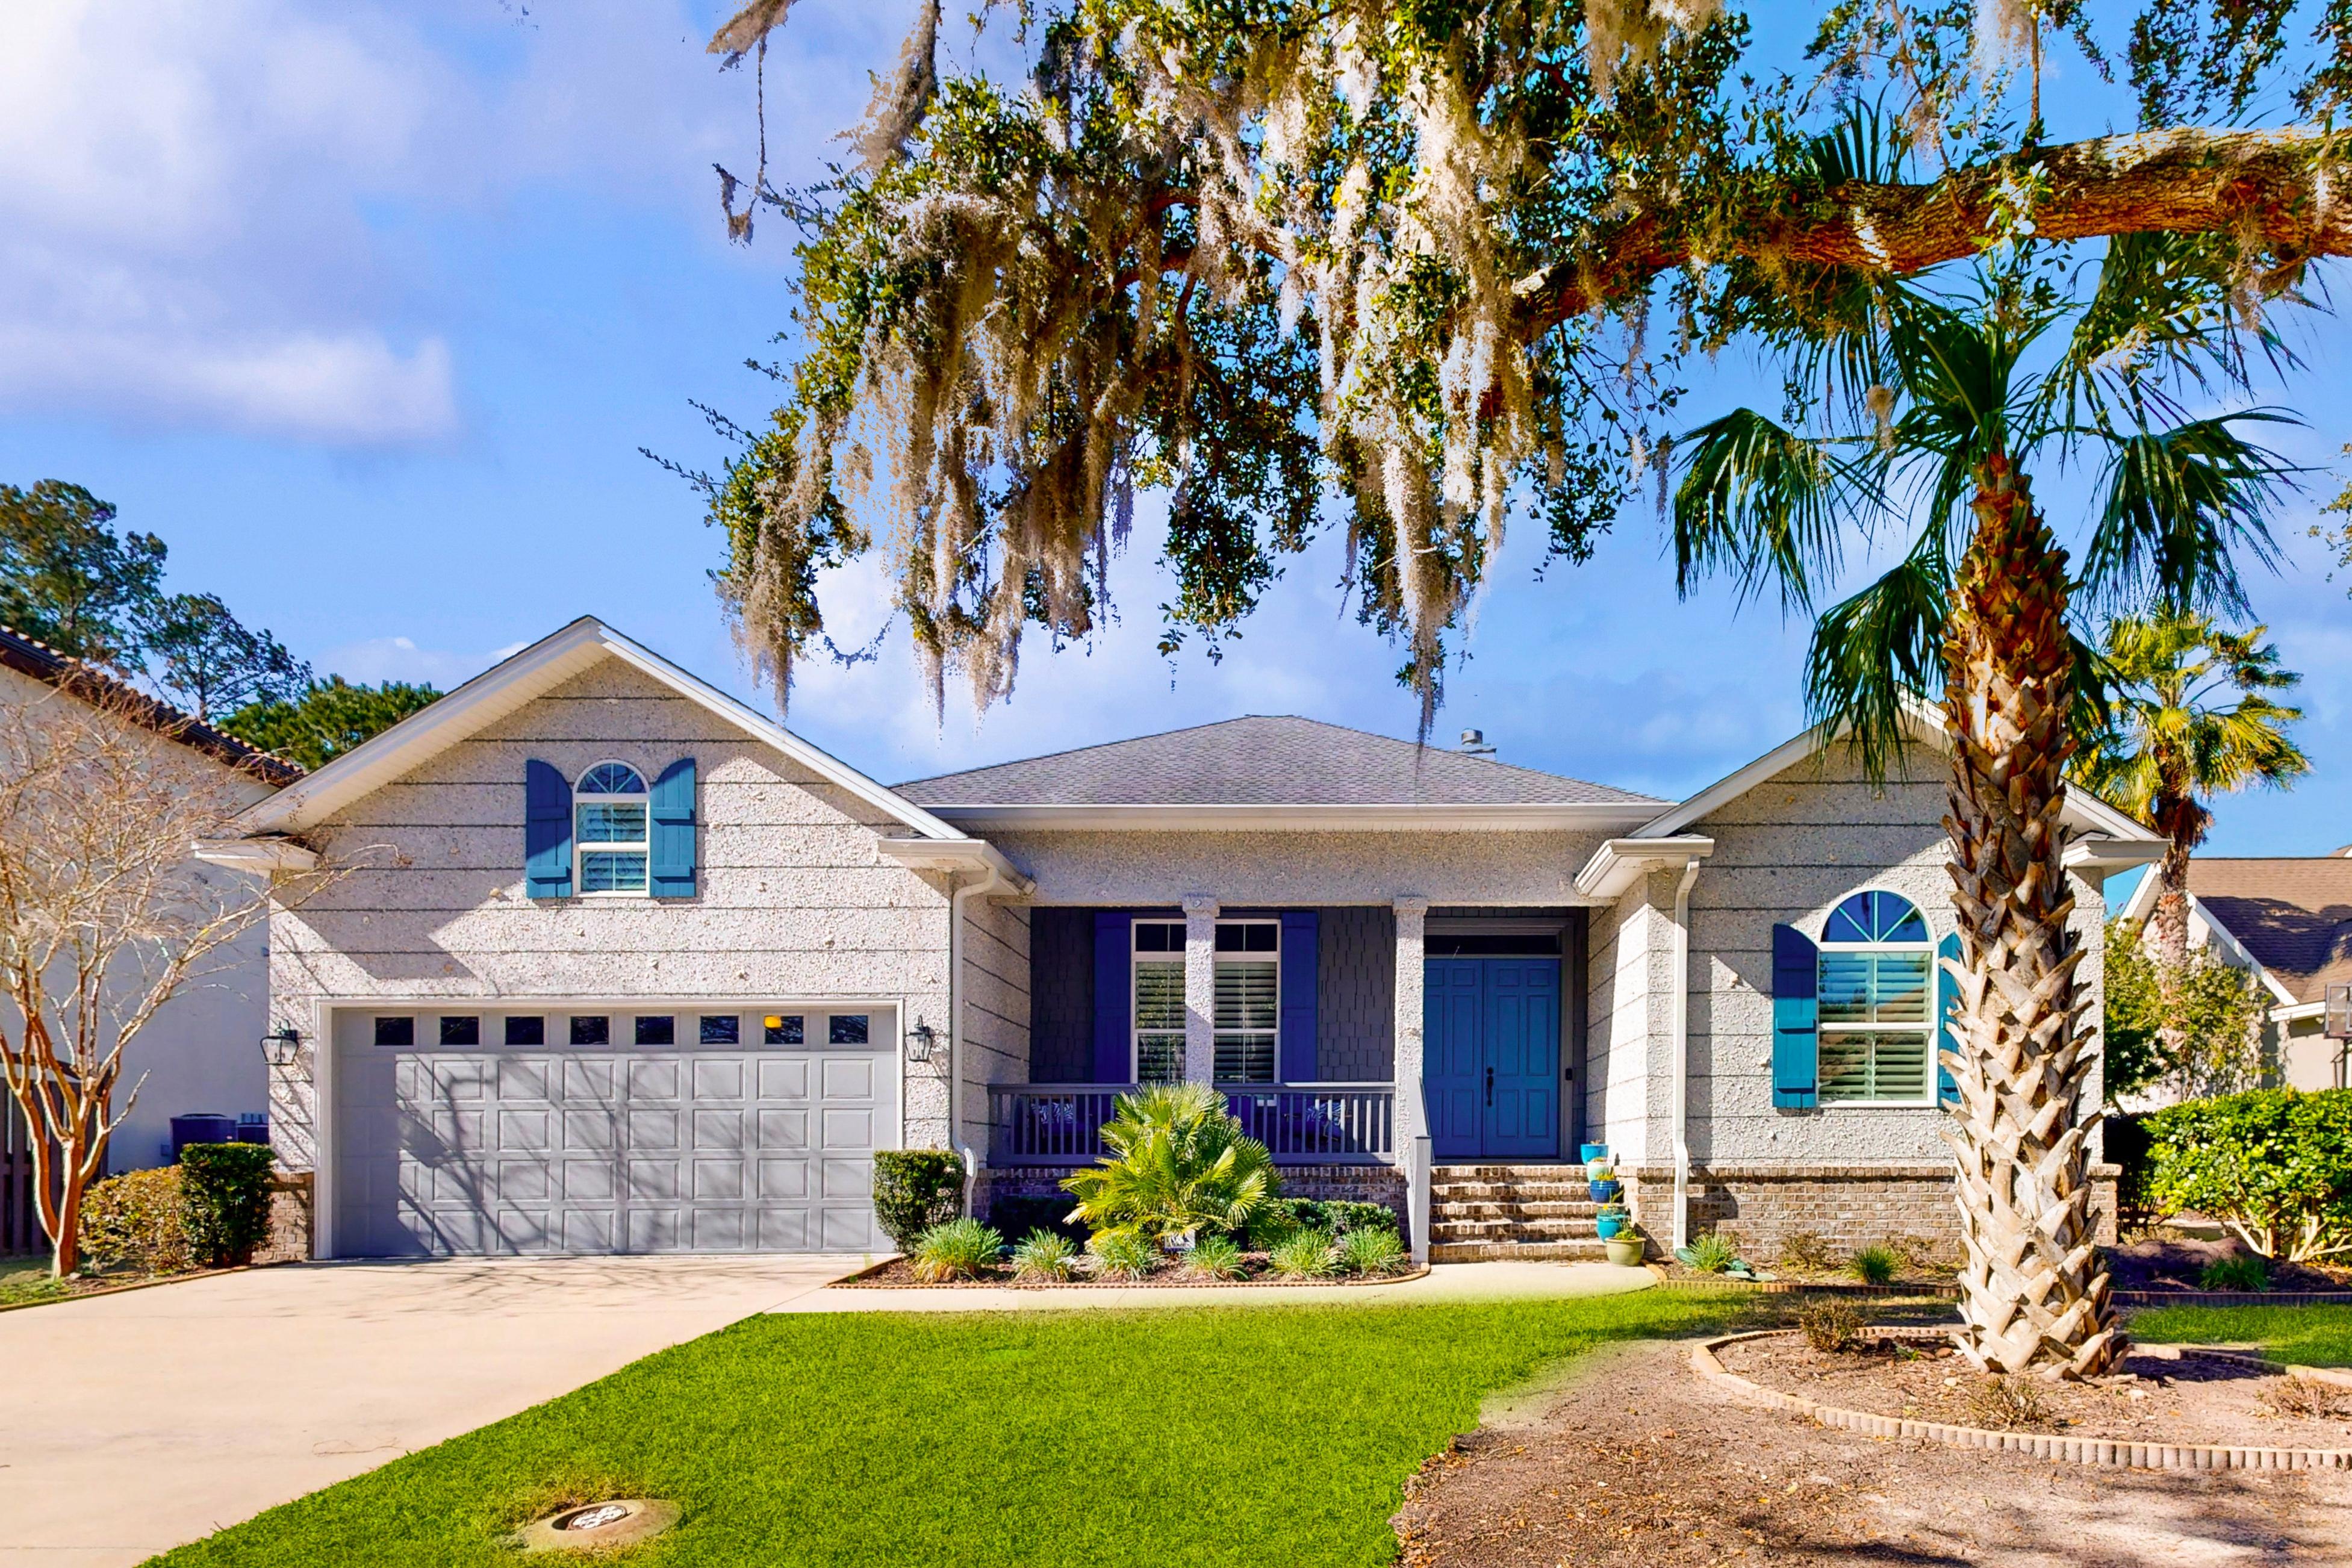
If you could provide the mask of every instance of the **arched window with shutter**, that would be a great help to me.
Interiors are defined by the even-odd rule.
[[[1894,892],[1872,889],[1852,894],[1831,912],[1819,946],[1818,1019],[1819,1096],[1822,1103],[1933,1103],[1934,950],[1926,919],[1911,901]]]
[[[648,789],[642,774],[624,763],[609,761],[597,763],[582,773],[574,787],[574,841],[578,860],[578,885],[583,894],[646,894],[648,889],[649,838]]]

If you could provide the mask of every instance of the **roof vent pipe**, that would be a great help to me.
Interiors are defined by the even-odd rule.
[[[1460,751],[1467,754],[1491,756],[1496,752],[1496,747],[1486,742],[1482,730],[1466,728],[1461,733]]]

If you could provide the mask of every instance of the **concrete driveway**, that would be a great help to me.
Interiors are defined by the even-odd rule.
[[[814,1291],[859,1259],[673,1257],[327,1264],[261,1269],[0,1315],[0,1568],[87,1568],[131,1563],[278,1504],[565,1393],[647,1354]]]

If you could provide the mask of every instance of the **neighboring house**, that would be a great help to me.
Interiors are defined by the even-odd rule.
[[[1954,1229],[1933,1058],[1932,958],[1951,935],[1940,771],[1874,790],[1801,737],[1684,804],[1294,718],[1249,718],[886,787],[592,619],[578,620],[247,813],[246,858],[333,857],[350,874],[273,925],[272,1016],[306,1043],[274,1087],[282,1152],[315,1175],[320,1255],[538,1250],[884,1250],[868,1196],[872,1152],[899,1145],[968,1149],[978,1210],[1010,1194],[1055,1194],[1123,1089],[1146,1079],[1212,1079],[1281,1162],[1289,1190],[1391,1202],[1439,1256],[1566,1256],[1591,1247],[1590,1215],[1548,1194],[1584,1141],[1612,1145],[1654,1237],[1721,1226],[1760,1247],[1801,1228],[1850,1243]],[[2104,874],[2161,851],[2127,817],[2084,797],[2069,805],[2088,983],[2095,989]]]
[[[194,1113],[258,1116],[267,1104],[266,1069],[259,1046],[268,1014],[267,929],[258,922],[221,951],[135,1036],[124,1052],[120,1091],[132,1098],[109,1148],[109,1167],[116,1172],[168,1163],[172,1158],[170,1123],[173,1116]],[[218,763],[244,799],[257,802],[302,774],[299,768],[261,752],[19,633],[0,626],[0,701],[12,705],[97,697],[127,719]],[[205,866],[200,874],[227,879],[236,873]]]
[[[2252,973],[2271,999],[2263,1031],[2263,1058],[2277,1083],[2305,1090],[2347,1088],[2347,1041],[2326,1036],[2324,1013],[2328,987],[2352,984],[2352,847],[2321,858],[2191,858],[2189,873],[2190,946],[2208,948],[2234,966]],[[2158,881],[2152,871],[2142,878],[2120,913],[2145,921],[2154,911]]]

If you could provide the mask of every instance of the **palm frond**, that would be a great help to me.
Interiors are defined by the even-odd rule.
[[[2116,439],[2101,484],[2102,494],[2080,581],[2094,602],[2133,607],[2148,605],[2173,616],[2211,610],[2243,613],[2248,605],[2234,558],[2240,549],[2274,570],[2280,558],[2264,517],[2278,491],[2292,485],[2295,466],[2239,433],[2241,424],[2298,424],[2288,415],[2261,409],[2183,422],[2168,429],[2140,432]]]
[[[1904,723],[1906,708],[1916,701],[1936,700],[1942,673],[1942,644],[1951,587],[1950,573],[1938,530],[1931,530],[1902,562],[1864,590],[1822,613],[1808,651],[1805,679],[1808,715],[1830,739],[1843,735],[1853,747],[1867,778],[1881,782],[1909,743]]]
[[[1864,467],[1841,458],[1827,442],[1802,437],[1752,409],[1739,408],[1693,431],[1675,443],[1675,461],[1684,472],[1673,496],[1672,520],[1678,593],[1686,595],[1699,577],[1720,572],[1733,578],[1743,599],[1775,584],[1784,609],[1811,606],[1816,576],[1835,574],[1841,556],[1842,526],[1850,512],[1872,513],[1878,506],[1879,488]]]

